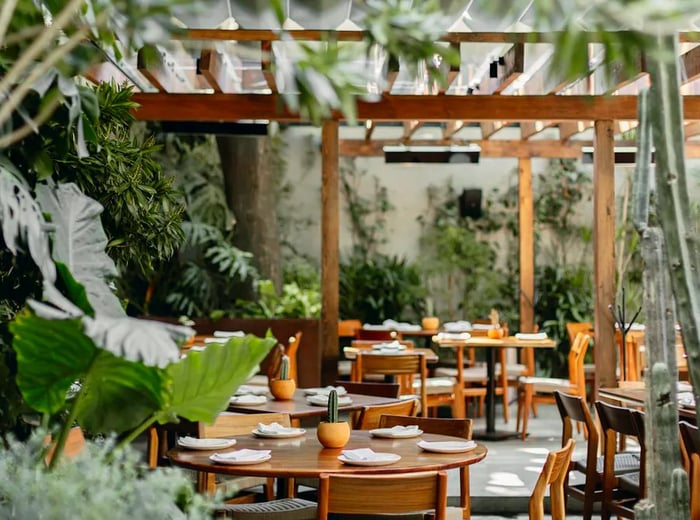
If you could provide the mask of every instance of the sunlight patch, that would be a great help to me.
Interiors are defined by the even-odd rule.
[[[490,485],[508,487],[524,487],[525,485],[523,481],[519,477],[517,474],[508,472],[495,472],[490,474],[490,477],[488,483]]]
[[[529,448],[520,448],[516,451],[519,451],[536,455],[546,455],[550,452],[547,448],[543,447],[531,447]]]

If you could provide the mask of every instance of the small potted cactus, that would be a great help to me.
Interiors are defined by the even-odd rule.
[[[278,379],[271,379],[269,382],[270,391],[274,398],[278,400],[288,400],[292,398],[296,389],[296,384],[295,380],[289,378],[289,357],[284,354],[281,359],[279,374]]]
[[[328,398],[328,414],[327,421],[320,422],[317,429],[317,437],[320,443],[326,448],[341,448],[345,446],[349,440],[350,436],[350,427],[348,421],[339,421],[338,406],[338,395],[336,390],[330,390]]]

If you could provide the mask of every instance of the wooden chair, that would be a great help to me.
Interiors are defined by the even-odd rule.
[[[392,376],[412,376],[417,374],[420,379],[420,392],[421,416],[427,416],[428,407],[427,386],[427,367],[425,356],[420,353],[385,354],[365,353],[359,350],[355,359],[356,372],[355,376],[357,381],[361,381],[366,374],[380,374]],[[412,379],[403,378],[399,381],[402,386],[401,391],[402,395],[414,395],[412,383]]]
[[[596,401],[595,405],[601,425],[604,448],[602,518],[606,520],[612,515],[630,518],[634,518],[634,504],[644,497],[645,487],[645,461],[644,414],[640,411]],[[622,435],[636,438],[640,448],[640,468],[638,472],[615,475],[614,470],[614,462],[617,449],[617,435]]]
[[[593,323],[589,322],[566,322],[566,328],[570,345],[572,346],[578,333],[588,334],[592,336],[592,332],[594,328]],[[584,378],[589,388],[592,388],[595,382],[595,365],[594,361],[590,363],[584,363]],[[594,356],[594,349],[590,349],[589,345],[589,349]],[[589,400],[592,407],[593,401]]]
[[[362,328],[362,322],[357,319],[349,319],[345,320],[341,320],[338,325],[338,337],[349,337],[354,338],[356,335],[356,331]]]
[[[544,465],[532,492],[528,505],[530,520],[544,520],[544,498],[548,485],[550,490],[550,507],[552,520],[565,520],[566,512],[564,485],[567,476],[575,441],[570,438],[562,449],[548,453]]]
[[[213,518],[220,519],[243,520],[316,520],[317,516],[317,506],[315,502],[297,498],[282,499],[251,504],[226,504],[217,509]]]
[[[438,418],[430,417],[417,417],[393,415],[381,415],[378,428],[388,428],[399,425],[403,426],[416,425],[424,432],[462,438],[466,440],[471,440],[473,431],[473,423],[471,419]],[[469,518],[471,508],[470,493],[470,481],[469,466],[460,467],[460,507],[463,519]]]
[[[446,520],[447,486],[447,474],[441,471],[386,475],[358,475],[324,474],[320,477],[318,512],[318,520],[327,520],[329,513],[348,514],[401,514],[403,519],[407,513],[435,510],[435,520]]]
[[[692,520],[696,520],[700,519],[700,434],[698,427],[682,420],[679,424],[683,448],[688,458],[688,465],[687,470],[689,478],[690,500],[690,511]]]
[[[364,382],[338,380],[335,383],[336,386],[343,386],[348,393],[355,394],[392,398],[399,398],[401,389],[398,383]]]
[[[378,428],[381,416],[387,414],[395,414],[400,415],[415,416],[417,411],[418,405],[417,399],[411,398],[393,403],[365,406],[361,409],[354,423],[353,429],[366,430]]]
[[[568,359],[569,379],[537,377],[525,377],[521,378],[518,390],[518,399],[516,431],[519,430],[522,421],[521,435],[524,440],[527,435],[527,427],[530,411],[534,404],[541,403],[554,403],[554,392],[558,391],[579,396],[586,400],[586,390],[583,363],[590,340],[589,334],[579,333],[571,346]]]
[[[567,495],[583,502],[583,520],[589,520],[592,516],[594,503],[602,501],[603,496],[602,486],[604,461],[602,456],[598,456],[600,437],[598,429],[585,401],[582,397],[566,394],[555,390],[554,394],[558,410],[562,420],[562,447],[572,438],[574,423],[581,424],[587,435],[587,442],[586,457],[581,460],[575,460],[571,462],[569,470],[584,474],[585,478],[583,484],[571,484],[567,478],[565,485],[565,491]],[[616,453],[614,463],[614,475],[639,471],[639,457],[631,453]]]
[[[360,328],[356,330],[355,339],[362,340],[389,341],[397,340],[401,340],[402,336],[400,332],[395,331],[391,330],[380,330],[366,329]]]
[[[229,414],[219,414],[213,424],[209,425],[202,423],[198,424],[198,437],[203,438],[220,438],[248,434],[260,423],[268,423],[276,422],[287,427],[291,426],[291,420],[289,414],[277,413],[243,414]],[[270,478],[266,479],[257,477],[235,477],[222,480],[217,483],[215,473],[198,472],[197,486],[198,492],[205,492],[213,495],[218,491],[222,491],[225,497],[246,489],[260,485],[264,486],[267,500],[274,500],[274,479]],[[248,494],[230,499],[230,502],[253,501],[254,496]]]

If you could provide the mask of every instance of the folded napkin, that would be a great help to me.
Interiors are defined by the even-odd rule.
[[[305,389],[304,392],[307,395],[323,395],[328,396],[331,390],[336,390],[337,395],[340,396],[345,395],[348,391],[342,386],[325,386],[327,387],[311,388]]]
[[[381,460],[387,457],[385,456],[392,454],[378,453],[374,452],[372,449],[366,448],[359,448],[361,449],[347,450],[343,450],[342,454],[347,460],[356,461],[364,461]]]
[[[328,404],[328,394],[318,394],[314,395],[307,396],[307,401],[312,404],[316,405],[325,406]],[[338,396],[338,405],[343,406],[348,405],[352,403],[352,399],[347,396]]]
[[[264,395],[246,394],[241,395],[236,395],[231,397],[230,400],[231,403],[245,405],[250,405],[263,404],[267,402],[267,397]]]
[[[178,439],[178,445],[187,448],[205,448],[209,447],[213,449],[219,449],[236,444],[236,439],[216,438],[200,438],[189,436],[183,436]]]
[[[216,453],[211,456],[222,460],[241,461],[255,461],[268,456],[271,452],[271,450],[260,450],[243,449],[225,453]]]
[[[448,332],[458,332],[469,331],[472,329],[472,325],[469,321],[463,320],[459,320],[454,322],[447,322],[443,324],[443,328]]]
[[[205,344],[214,343],[220,343],[222,344],[226,342],[226,338],[212,337],[208,337],[203,339]]]
[[[268,392],[268,388],[261,386],[246,385],[242,385],[238,387],[234,395],[243,395],[247,394],[258,395],[266,395]]]
[[[188,350],[195,351],[201,351],[205,350],[206,347],[204,346],[193,346]]]
[[[219,338],[243,337],[245,337],[245,332],[239,330],[237,331],[229,331],[215,330],[213,333],[214,337]]]
[[[282,433],[287,433],[291,431],[295,431],[298,429],[294,428],[286,427],[276,422],[270,424],[258,423],[257,431],[261,433],[275,434]]]
[[[492,324],[476,323],[472,325],[472,329],[477,330],[489,330],[497,327],[497,325]]]
[[[540,333],[516,333],[515,336],[517,339],[526,340],[544,340],[548,338],[546,331]]]
[[[399,425],[395,425],[387,430],[393,433],[401,434],[417,432],[419,429],[417,425],[405,425],[407,426]]]
[[[392,341],[394,342],[379,343],[372,345],[372,349],[379,350],[405,350],[406,346],[402,344],[398,341]]]
[[[437,341],[444,340],[466,340],[471,338],[471,335],[467,332],[462,332],[458,333],[454,332],[441,332],[437,334]]]

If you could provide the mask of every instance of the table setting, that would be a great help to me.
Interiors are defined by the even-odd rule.
[[[232,465],[247,465],[258,464],[272,459],[271,450],[240,449],[234,451],[222,453],[214,453],[209,458],[211,461],[219,464]]]
[[[179,447],[191,450],[216,450],[228,448],[235,445],[237,441],[235,439],[215,438],[200,438],[189,436],[185,436],[178,438],[177,443]]]
[[[304,428],[288,427],[284,426],[276,422],[268,424],[259,423],[257,427],[251,432],[254,436],[262,438],[291,438],[303,436],[306,432]]]
[[[320,393],[322,394],[315,394],[306,396],[307,403],[317,406],[328,406],[329,393],[324,393],[326,394]],[[338,395],[338,406],[346,406],[352,404],[352,398],[346,395],[342,396]]]
[[[360,449],[345,450],[336,458],[345,464],[360,466],[381,466],[393,464],[401,460],[401,456],[393,453],[376,452],[369,448],[358,448]]]
[[[389,428],[378,428],[369,430],[369,432],[372,437],[393,439],[398,439],[411,438],[420,436],[423,432],[417,425],[409,425],[405,426],[401,425],[397,425]]]

